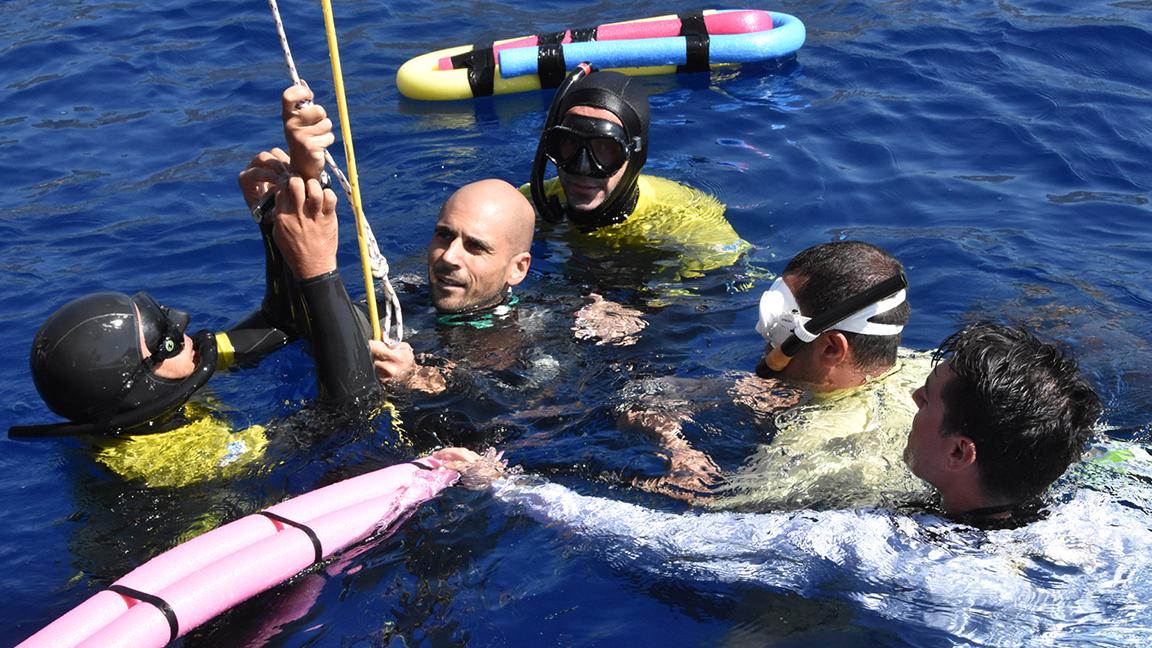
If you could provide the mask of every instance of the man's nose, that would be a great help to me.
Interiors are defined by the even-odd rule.
[[[582,146],[578,154],[573,167],[575,174],[583,176],[591,177],[594,171],[589,151],[586,146]]]
[[[441,262],[455,267],[459,266],[459,260],[463,252],[463,245],[460,238],[454,239],[444,248],[440,258]]]

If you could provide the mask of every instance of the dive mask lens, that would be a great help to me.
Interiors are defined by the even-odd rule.
[[[569,173],[596,178],[607,178],[616,173],[629,159],[631,152],[623,127],[609,121],[570,114],[561,124],[551,127],[544,134],[544,150],[547,157],[559,168]]]
[[[793,332],[796,327],[798,321],[802,323],[808,320],[800,314],[800,310],[790,290],[782,278],[778,278],[766,292],[761,297],[759,308],[759,317],[756,327],[757,332],[769,343],[775,348],[779,348]]]
[[[545,155],[558,167],[565,167],[579,155],[583,146],[583,139],[579,134],[562,126],[554,126],[545,133],[544,137]]]
[[[607,137],[598,137],[587,140],[586,145],[596,163],[608,173],[613,174],[623,166],[627,160],[627,150],[620,141]]]
[[[180,354],[184,347],[185,331],[191,319],[186,312],[172,309],[161,305],[147,293],[142,292],[132,296],[132,302],[138,309],[145,344],[151,354],[149,360],[152,366]]]

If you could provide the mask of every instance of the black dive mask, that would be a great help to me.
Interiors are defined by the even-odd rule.
[[[542,139],[545,154],[558,168],[570,174],[600,179],[611,177],[635,154],[643,150],[643,142],[639,136],[628,138],[623,127],[610,121],[577,115],[567,115],[560,125],[553,126],[544,132]]]
[[[557,90],[548,113],[533,163],[530,185],[533,202],[539,214],[547,220],[558,221],[566,217],[582,229],[592,229],[624,221],[635,208],[639,197],[639,174],[646,160],[649,113],[647,94],[632,77],[614,71],[593,71],[586,62],[574,69]],[[619,161],[616,171],[627,161],[627,167],[612,192],[597,208],[589,210],[570,209],[546,197],[544,190],[544,172],[550,159],[569,174],[603,178],[614,175],[607,170]],[[607,110],[619,118],[623,126],[567,113],[575,106],[586,106]],[[609,123],[613,128],[602,126]]]

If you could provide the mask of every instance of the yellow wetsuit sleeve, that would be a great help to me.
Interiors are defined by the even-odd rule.
[[[214,334],[216,339],[217,355],[216,370],[225,370],[231,367],[235,361],[235,349],[227,333],[219,332]]]

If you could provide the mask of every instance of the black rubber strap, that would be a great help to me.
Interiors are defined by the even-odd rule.
[[[118,584],[113,584],[107,588],[108,590],[127,597],[143,602],[147,603],[155,607],[164,615],[168,622],[170,630],[170,635],[169,642],[175,641],[179,635],[179,624],[176,614],[169,604],[164,600],[157,596]]]
[[[538,47],[538,74],[542,88],[556,88],[561,84],[567,75],[567,68],[564,58],[562,45],[556,44],[546,44],[542,42]]]
[[[298,529],[304,532],[310,540],[314,549],[314,563],[320,563],[323,559],[323,552],[320,540],[314,531],[306,525],[289,519],[268,511],[261,511],[257,513],[270,519]]]
[[[597,27],[592,27],[593,28],[575,29],[571,30],[571,38],[572,42],[582,42],[597,41]]]
[[[452,64],[452,69],[462,69],[471,66],[473,57],[477,54],[477,50],[473,49],[453,56],[449,59]]]
[[[694,72],[705,71],[709,69],[710,41],[702,11],[678,15],[681,22],[680,36],[685,37],[686,45],[686,64],[677,67],[678,72]]]
[[[490,43],[486,44],[476,44],[471,51],[456,55],[450,58],[454,69],[464,68],[468,69],[467,77],[473,97],[492,96],[494,89],[495,65],[493,51]]]
[[[550,45],[561,45],[567,32],[563,31],[559,32],[555,32],[545,33],[537,35],[537,46]]]
[[[414,460],[406,462],[419,468],[428,471],[434,471],[437,469],[435,468],[421,463],[420,464],[418,460]]]

